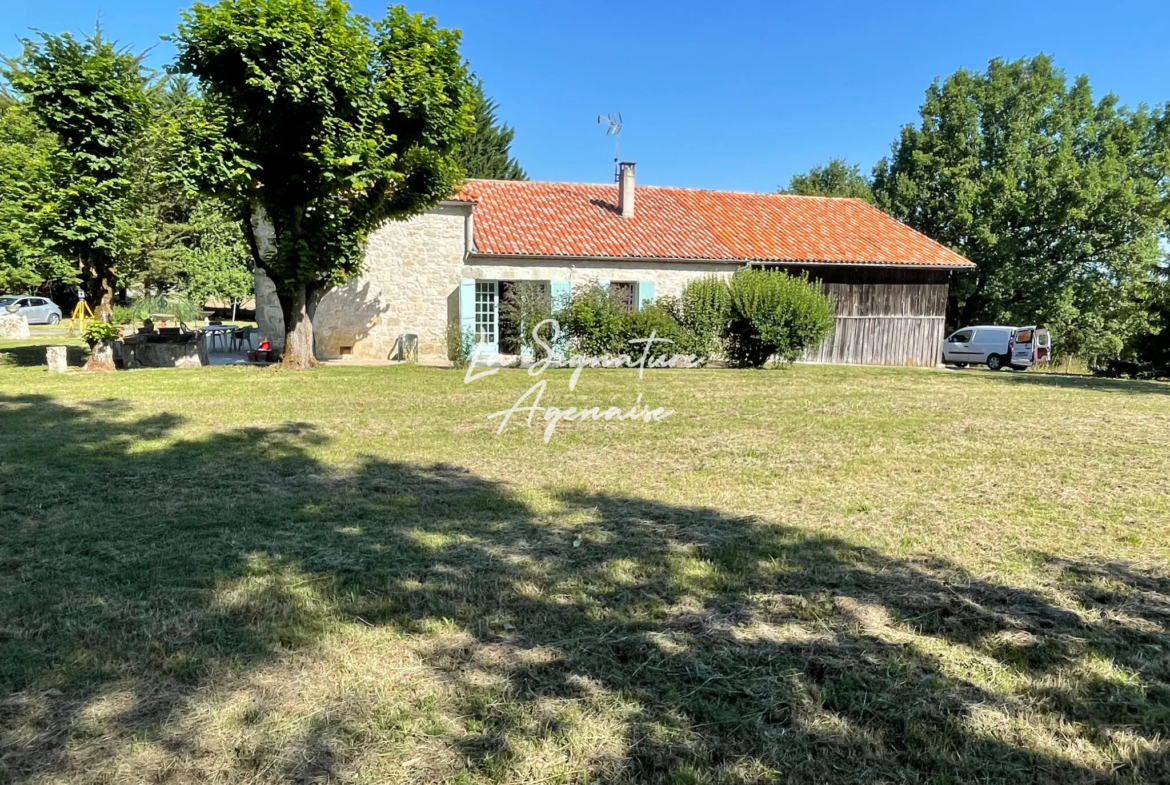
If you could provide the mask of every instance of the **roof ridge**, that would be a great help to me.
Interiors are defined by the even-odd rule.
[[[640,184],[636,188],[646,188],[659,190],[684,191],[718,194],[727,194],[798,199],[844,201],[856,201],[868,204],[865,200],[855,197],[820,195],[793,194],[778,192],[762,192],[725,189],[717,189],[683,186]],[[598,183],[571,181],[514,180],[486,178],[466,178],[465,183],[491,183],[532,185],[605,187],[618,188],[618,183]]]

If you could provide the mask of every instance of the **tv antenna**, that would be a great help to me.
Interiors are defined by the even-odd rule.
[[[620,133],[622,129],[622,117],[620,112],[603,115],[599,115],[597,119],[599,124],[607,125],[606,136],[613,136],[615,140],[615,155],[614,159],[615,167],[615,183],[619,178],[619,169],[618,165],[620,156]]]

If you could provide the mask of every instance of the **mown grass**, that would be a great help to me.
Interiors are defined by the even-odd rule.
[[[508,408],[535,380],[512,370],[464,386],[461,373],[438,369],[329,367],[301,373],[244,368],[49,376],[35,364],[40,347],[0,345],[0,782],[805,782],[1153,782],[1170,780],[1170,386],[1049,376],[805,366],[779,371],[586,371],[572,394],[564,371],[549,372],[545,404],[667,406],[678,413],[658,424],[562,423],[548,446],[538,431],[512,425],[500,436],[485,415]]]

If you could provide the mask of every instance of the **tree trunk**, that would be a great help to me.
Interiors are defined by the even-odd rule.
[[[282,361],[283,367],[290,369],[306,369],[315,365],[314,346],[313,319],[321,291],[314,285],[297,284],[292,290],[282,293],[280,297],[286,332]]]
[[[112,303],[114,296],[114,291],[111,281],[113,274],[112,270],[102,273],[100,281],[100,288],[101,298],[100,302],[95,310],[95,318],[105,322],[112,322]]]
[[[91,347],[91,352],[89,358],[83,367],[83,370],[90,371],[111,371],[115,370],[113,350],[113,341],[103,341],[95,343]]]

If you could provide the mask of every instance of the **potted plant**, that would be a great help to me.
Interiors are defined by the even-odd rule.
[[[90,348],[90,357],[85,364],[84,370],[114,370],[113,342],[118,337],[119,331],[116,325],[106,322],[94,320],[88,323],[82,335]]]

